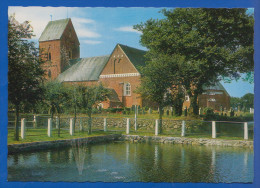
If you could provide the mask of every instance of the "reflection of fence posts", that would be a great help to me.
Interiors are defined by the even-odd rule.
[[[214,121],[212,121],[212,138],[216,138],[216,122]]]
[[[185,135],[185,121],[182,121],[182,125],[181,136],[184,137]]]
[[[135,121],[134,128],[135,126],[135,131],[137,131],[137,120],[138,108],[136,104],[135,107]]]
[[[160,120],[156,119],[155,128],[155,136],[158,136],[159,130],[159,121]]]
[[[107,130],[107,118],[104,118],[104,132],[108,131]]]
[[[47,133],[48,137],[51,137],[52,135],[52,118],[48,118],[48,128]]]
[[[248,140],[248,123],[246,122],[244,122],[244,139],[247,140]]]
[[[126,130],[126,134],[129,134],[130,130],[130,118],[127,118]]]
[[[37,115],[34,115],[33,126],[35,128],[37,128],[37,125],[38,121],[37,123],[38,118]]]
[[[74,124],[74,118],[70,118],[70,135],[73,136],[74,134],[74,126],[73,128]]]
[[[21,120],[21,138],[24,139],[25,139],[25,132],[26,124],[26,120],[27,119],[23,118]]]
[[[60,128],[59,127],[59,119],[57,115],[56,117],[56,129]]]

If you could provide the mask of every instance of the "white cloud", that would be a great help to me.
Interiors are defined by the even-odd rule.
[[[72,17],[72,22],[73,24],[77,34],[79,38],[97,38],[101,36],[96,30],[96,24],[95,20],[84,18],[76,17]]]
[[[83,40],[82,42],[86,44],[89,44],[94,45],[102,43],[102,41],[98,41],[88,40]]]
[[[99,38],[101,35],[96,32],[95,32],[83,27],[81,28],[79,28],[75,27],[76,32],[79,38]]]
[[[117,31],[128,32],[132,32],[136,33],[141,34],[141,32],[134,29],[133,30],[133,26],[123,26],[125,27],[121,27],[114,29]]]
[[[87,24],[91,24],[95,23],[95,21],[91,19],[77,17],[73,17],[71,18],[73,23]]]
[[[22,22],[26,21],[24,20],[30,21],[31,26],[32,25],[35,36],[34,39],[39,39],[40,36],[48,22],[51,20],[51,14],[52,16],[52,20],[64,19],[68,16],[72,15],[81,11],[81,9],[80,8],[54,7],[9,7],[8,9],[8,13],[9,15],[15,13],[15,17],[17,21]],[[96,28],[96,24],[95,20],[90,19],[81,17],[72,17],[72,21],[75,28],[77,34],[79,38],[97,38],[101,35],[97,33]],[[91,24],[91,26],[88,25]]]

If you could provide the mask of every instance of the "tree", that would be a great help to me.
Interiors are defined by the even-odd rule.
[[[140,87],[137,88],[136,92],[141,94],[141,96],[145,99],[147,99],[154,102],[158,105],[159,111],[159,130],[161,133],[162,125],[163,107],[173,104],[173,97],[171,89],[176,83],[172,82],[177,80],[177,78],[173,78],[171,72],[174,71],[175,65],[175,61],[174,59],[170,59],[164,56],[160,56],[160,54],[155,55],[155,53],[154,53],[151,59],[146,62],[146,66],[142,67],[141,68],[141,75],[142,73],[141,83]]]
[[[44,98],[44,102],[49,108],[49,113],[51,114],[51,118],[53,118],[54,113],[57,113],[59,121],[58,130],[58,136],[60,136],[60,115],[65,107],[70,98],[69,89],[66,87],[61,83],[54,81],[50,81],[45,83]]]
[[[85,110],[88,116],[88,134],[91,134],[92,132],[92,116],[93,108],[97,107],[97,105],[101,102],[106,100],[108,96],[109,92],[109,90],[105,88],[100,84],[101,85],[95,86],[85,86],[79,85],[77,89],[78,89],[78,95],[80,107]]]
[[[249,108],[254,108],[254,94],[250,93],[245,94],[242,98],[241,96],[241,102],[244,109],[245,110],[249,110]]]
[[[184,94],[185,92],[182,86],[180,84],[174,87],[174,85],[172,89],[173,97],[173,106],[175,113],[175,115],[180,116],[182,115],[182,111],[184,100],[185,95]]]
[[[75,129],[77,114],[77,110],[82,107],[82,99],[81,86],[75,85],[73,85],[68,87],[68,92],[69,96],[67,101],[66,102],[66,108],[72,108],[74,113],[74,123],[73,128]]]
[[[198,115],[198,95],[203,92],[203,85],[212,85],[223,76],[233,78],[241,77],[241,73],[253,71],[254,64],[253,59],[253,29],[254,21],[253,16],[248,14],[246,9],[222,9],[190,8],[178,8],[170,10],[161,10],[166,18],[159,20],[152,19],[133,27],[142,33],[140,43],[148,49],[147,58],[153,57],[159,54],[172,59],[176,58],[183,61],[175,61],[179,71],[172,73],[182,78],[180,82],[185,89],[191,100],[191,105],[194,114]]]
[[[230,102],[231,107],[235,109],[236,108],[240,107],[245,110],[249,110],[249,108],[254,108],[254,94],[250,93],[248,93],[246,94],[240,98],[238,97],[231,97]]]
[[[15,16],[10,16],[8,20],[8,84],[8,101],[15,106],[15,129],[14,134],[15,140],[19,140],[19,126],[18,128],[20,107],[21,103],[28,104],[33,104],[42,98],[43,89],[42,88],[43,78],[44,72],[41,66],[43,62],[39,56],[39,50],[35,46],[35,42],[28,41],[33,35],[31,26],[27,20],[21,24],[15,20]]]
[[[230,97],[230,106],[234,109],[238,109],[240,105],[241,108],[242,103],[241,102],[241,98],[237,97]]]

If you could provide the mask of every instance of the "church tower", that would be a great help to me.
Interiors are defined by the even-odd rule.
[[[57,78],[60,73],[67,69],[70,65],[70,59],[76,59],[80,57],[80,44],[76,33],[70,18],[67,19],[64,19],[52,21],[49,22],[45,28],[39,39],[39,47],[41,56],[45,61],[43,67],[46,71],[46,80],[53,80]]]

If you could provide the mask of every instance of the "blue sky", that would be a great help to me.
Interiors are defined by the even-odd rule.
[[[133,29],[133,25],[143,22],[151,18],[158,19],[164,18],[160,12],[161,8],[83,8],[51,7],[9,7],[8,11],[9,15],[15,13],[16,18],[20,23],[26,20],[30,21],[34,29],[35,37],[32,39],[37,42],[44,28],[51,19],[54,20],[63,19],[68,17],[71,18],[80,42],[80,49],[81,57],[89,57],[110,54],[117,43],[123,44],[140,49],[146,49],[139,44],[139,41],[141,33]],[[254,84],[250,84],[241,80],[228,83],[221,82],[231,96],[240,97],[247,93],[254,93]]]

